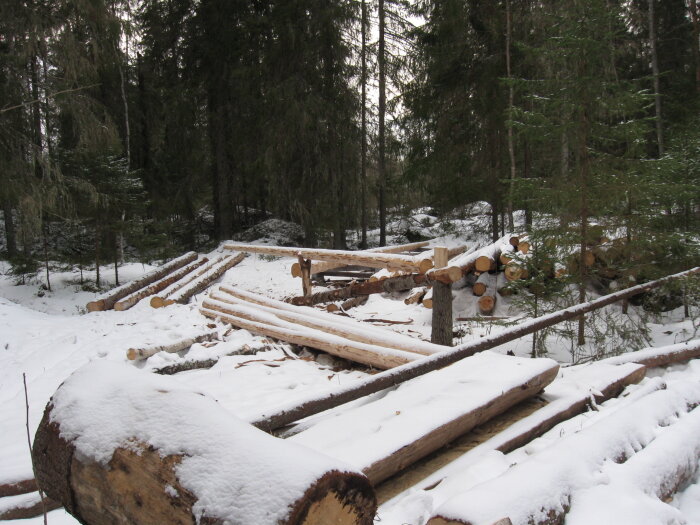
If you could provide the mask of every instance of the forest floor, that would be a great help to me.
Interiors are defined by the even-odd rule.
[[[252,421],[277,407],[366,378],[372,372],[323,354],[297,352],[289,346],[219,324],[220,343],[210,347],[197,344],[184,354],[159,353],[142,362],[127,361],[126,352],[129,348],[166,343],[197,334],[211,322],[197,312],[204,293],[187,304],[153,310],[145,300],[125,312],[108,311],[85,314],[84,307],[96,294],[81,290],[77,270],[51,273],[52,291],[44,290],[42,273],[18,286],[7,265],[0,262],[0,484],[33,478],[26,433],[27,422],[33,436],[50,396],[72,372],[95,359],[129,364],[147,371],[195,360],[219,359],[213,367],[176,373],[172,379],[215,398],[222,407],[244,420]],[[624,408],[624,397],[651,387],[649,382],[662,381],[669,385],[700,384],[700,359],[651,372],[639,385],[630,386],[620,399],[614,399],[562,426],[557,426],[535,443],[496,459],[490,450],[461,461],[462,454],[487,441],[496,431],[485,430],[480,437],[474,434],[449,448],[449,455],[423,463],[419,469],[379,488],[380,499],[385,500],[377,515],[383,525],[423,525],[437,508],[454,496],[456,483],[462,492],[500,476],[506,468],[568,433],[572,433]],[[626,523],[674,523],[700,524],[700,479],[696,476],[665,503],[641,491],[617,489],[633,512]],[[300,294],[301,282],[290,275],[291,259],[251,256],[225,274],[221,282],[278,299]],[[399,321],[407,324],[371,323],[414,337],[430,340],[431,311],[420,305],[404,305],[405,294],[371,296],[366,304],[347,312],[356,319]],[[693,319],[685,319],[681,308],[645,320],[648,328],[648,346],[662,346],[696,338]],[[431,245],[486,244],[485,235],[473,233],[480,218],[451,225],[448,235],[425,215],[413,216],[411,227],[435,239]],[[466,321],[458,324],[460,338],[455,343],[475,339],[507,329],[507,322]],[[467,317],[476,315],[476,299],[466,287],[455,291],[454,315]],[[563,371],[572,361],[568,342],[553,335],[547,342],[548,356],[562,364]],[[500,298],[494,315],[510,318],[515,324],[527,319],[526,314],[509,298]],[[502,355],[511,350],[516,356],[529,357],[532,338],[525,337],[492,350]],[[584,505],[570,523],[604,523],[605,507],[594,512]],[[131,263],[120,266],[120,281],[136,278],[153,267]],[[78,523],[61,509],[49,513],[50,524]],[[23,374],[26,378],[30,416],[26,422]],[[429,484],[429,479],[455,479],[454,483]],[[41,518],[17,521],[25,525],[41,524]],[[0,500],[0,514],[11,502]],[[599,467],[599,476],[611,476],[604,467]],[[394,231],[407,231],[401,224],[393,224]],[[110,268],[103,268],[103,276],[111,278]],[[405,238],[395,237],[392,241],[405,243]]]

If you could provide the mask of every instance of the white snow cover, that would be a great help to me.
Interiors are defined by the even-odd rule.
[[[349,471],[353,470],[338,462],[294,443],[282,441],[252,427],[224,410],[212,399],[180,385],[173,379],[140,372],[129,366],[101,361],[89,364],[79,369],[61,386],[53,397],[52,420],[60,423],[61,436],[73,442],[77,452],[103,464],[108,462],[116,448],[133,446],[135,442],[151,445],[162,455],[186,454],[175,470],[182,486],[193,493],[198,500],[193,508],[196,517],[201,518],[204,514],[234,524],[274,524],[285,517],[291,504],[301,497],[309,486],[330,470]],[[274,481],[274,490],[269,489]]]
[[[671,356],[685,352],[700,352],[700,339],[695,339],[681,343],[660,347],[654,347],[646,348],[633,352],[627,353],[606,359],[605,362],[613,364],[618,364],[643,361],[662,357]]]
[[[667,389],[654,392],[630,404],[623,413],[615,412],[614,417],[608,416],[574,434],[566,436],[543,448],[538,446],[538,440],[523,448],[529,452],[529,457],[511,468],[499,477],[481,484],[449,500],[436,510],[436,514],[449,518],[458,519],[477,525],[489,524],[508,516],[514,525],[522,525],[545,518],[549,508],[561,513],[574,492],[594,486],[601,482],[600,469],[605,462],[631,456],[654,440],[659,433],[659,428],[670,424],[692,404],[700,403],[700,382],[675,383]]]
[[[504,392],[515,388],[557,365],[554,361],[546,359],[533,360],[500,355],[490,352],[483,352],[442,369],[405,382],[379,400],[345,412],[322,422],[288,439],[350,463],[359,469],[363,469],[399,450],[408,444],[462,415],[485,406]]]

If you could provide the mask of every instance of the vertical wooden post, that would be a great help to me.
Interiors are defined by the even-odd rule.
[[[306,298],[312,295],[311,270],[311,259],[304,259],[302,255],[299,253],[298,258],[301,273],[303,294]]]
[[[433,285],[432,331],[431,334],[431,342],[452,347],[452,325],[453,327],[452,298],[451,285],[442,283],[436,281]],[[434,250],[434,268],[441,268],[447,266],[448,262],[448,249],[444,247],[436,247]]]

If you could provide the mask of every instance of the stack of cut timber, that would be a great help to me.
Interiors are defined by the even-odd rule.
[[[468,358],[452,365],[406,382],[380,399],[346,411],[288,439],[348,463],[361,470],[375,484],[393,475],[421,458],[442,447],[459,436],[523,400],[535,395],[555,378],[559,367],[554,361],[547,359],[522,359],[487,352]]]
[[[239,523],[262,525],[371,525],[376,511],[376,495],[366,476],[342,463],[291,442],[273,437],[251,426],[225,410],[213,399],[188,389],[170,378],[144,373],[132,367],[97,361],[79,369],[61,385],[48,404],[34,440],[33,457],[38,482],[51,497],[59,502],[82,523],[93,525],[111,523],[204,523],[212,525]]]
[[[181,280],[151,299],[150,303],[152,307],[157,308],[177,303],[182,304],[186,303],[190,298],[208,288],[212,283],[220,278],[224,273],[238,264],[245,258],[245,254],[239,253],[234,256],[233,254],[220,257],[201,267],[198,271],[193,273],[189,278]]]
[[[606,522],[612,512],[612,523],[631,523],[621,503],[605,496],[621,493],[612,489],[618,482],[628,484],[628,488],[666,499],[677,487],[693,477],[698,465],[697,458],[700,453],[700,409],[695,408],[700,402],[700,384],[682,381],[660,390],[656,388],[639,396],[635,396],[611,417],[603,411],[596,417],[565,432],[554,429],[540,446],[530,446],[527,454],[521,454],[522,461],[507,456],[506,461],[510,466],[499,476],[462,491],[438,507],[428,523],[432,525],[461,524],[481,525],[510,522],[514,524],[538,523],[591,523],[590,518],[603,508]]]
[[[87,308],[88,312],[101,311],[113,309],[116,302],[160,279],[180,268],[196,260],[198,256],[195,252],[189,252],[149,272],[140,278],[113,289],[99,296],[94,300],[87,304]]]
[[[336,356],[378,368],[387,369],[442,351],[443,347],[377,328],[361,324],[356,321],[309,308],[299,307],[271,299],[236,288],[221,286],[218,290],[212,291],[202,305],[200,312],[207,317],[224,321],[240,328],[295,344],[325,351]]]

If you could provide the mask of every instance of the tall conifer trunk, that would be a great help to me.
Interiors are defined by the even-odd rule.
[[[655,106],[655,122],[658,152],[660,157],[664,155],[665,147],[664,148],[663,126],[661,104],[660,81],[660,74],[657,47],[656,26],[654,7],[654,0],[648,0],[648,10],[649,40],[650,44]]]
[[[385,120],[386,114],[386,85],[385,40],[385,9],[384,0],[379,0],[378,5],[379,30],[378,53],[378,86],[379,90],[378,111],[378,116],[379,120],[378,127],[378,178],[379,187],[378,189],[380,233],[380,246],[386,246],[386,186],[387,182],[386,167]]]
[[[366,187],[367,163],[367,112],[366,108],[367,100],[367,31],[368,19],[367,4],[366,0],[362,0],[361,5],[361,182],[361,237],[360,248],[367,248],[367,232],[368,228],[367,217]]]

